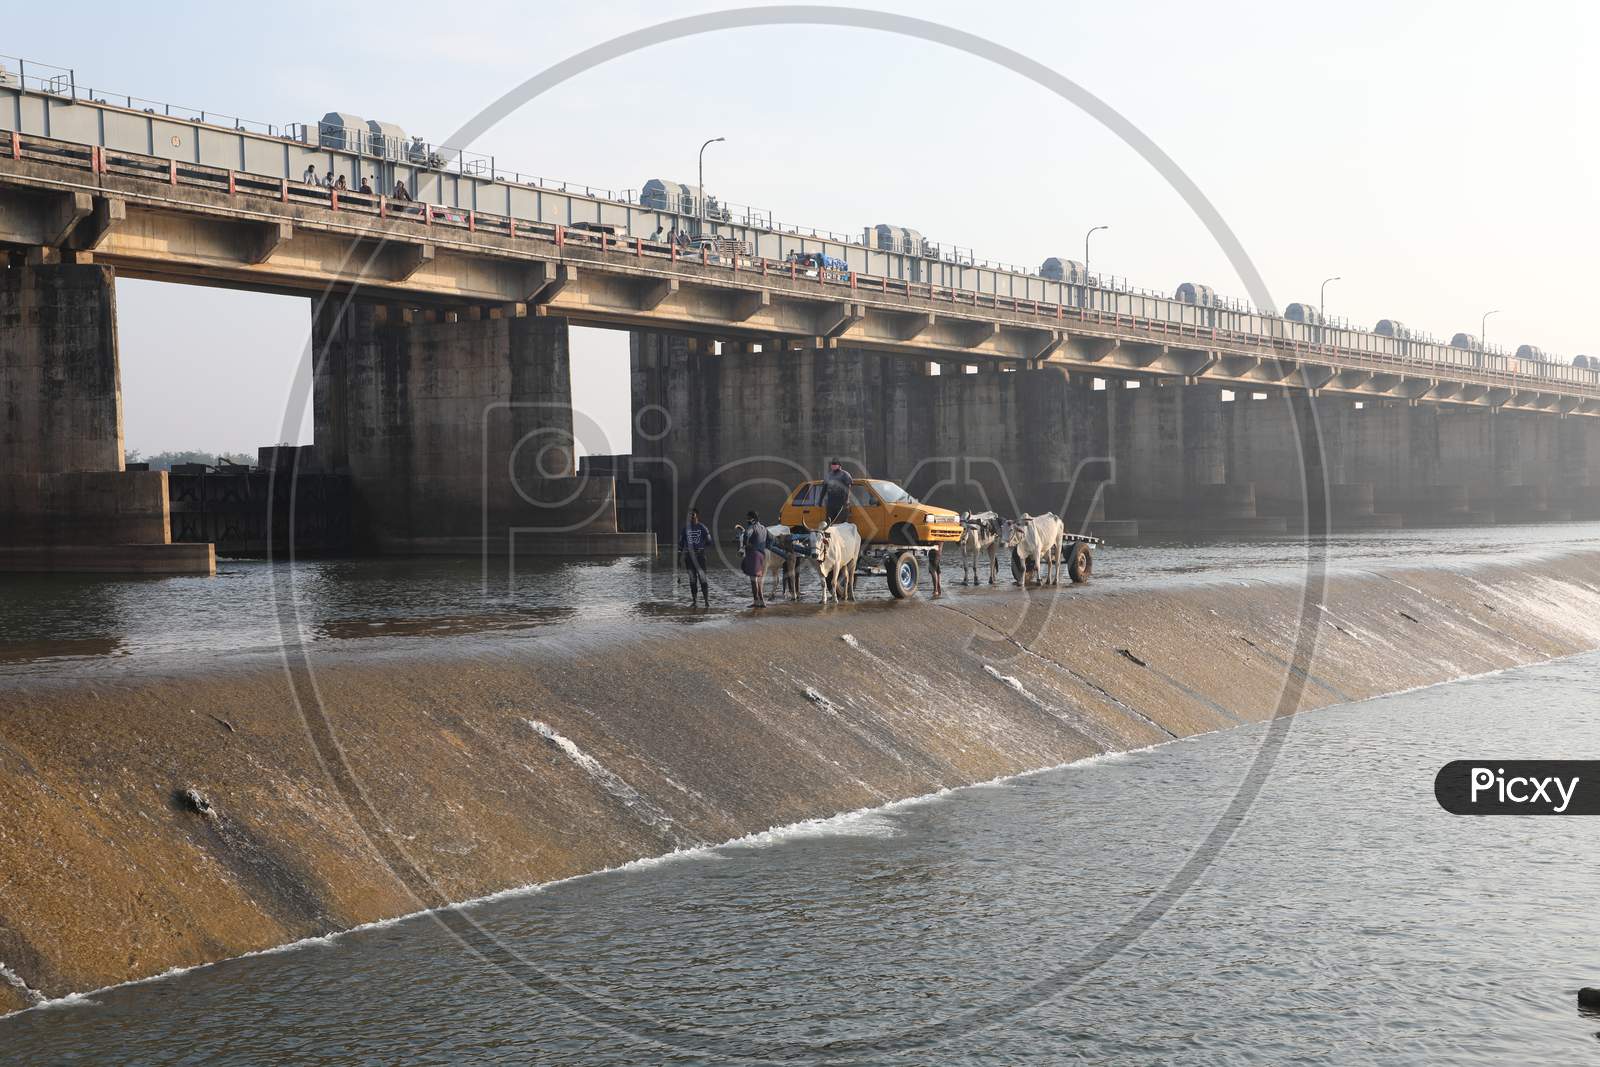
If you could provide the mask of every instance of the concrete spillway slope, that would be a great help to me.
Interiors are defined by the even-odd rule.
[[[440,905],[817,817],[1272,716],[1287,678],[1302,682],[1298,706],[1313,708],[1600,647],[1600,553],[1470,570],[1430,569],[1337,575],[1308,610],[1319,624],[1313,658],[1294,663],[1297,622],[1305,606],[1299,584],[1240,582],[1120,593],[1105,585],[1064,591],[1048,613],[1021,593],[820,609],[813,603],[723,625],[663,627],[630,638],[547,631],[442,651],[418,639],[413,653],[317,658],[314,683],[326,716],[298,714],[282,665],[45,685],[8,680],[0,697],[0,1011]]]

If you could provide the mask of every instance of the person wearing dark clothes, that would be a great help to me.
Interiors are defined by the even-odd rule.
[[[744,534],[744,552],[742,570],[751,581],[753,607],[762,608],[766,606],[764,598],[764,570],[770,539],[767,527],[761,523],[756,512],[752,510],[747,513],[747,522]]]
[[[825,510],[828,522],[842,522],[848,520],[849,499],[853,481],[852,476],[844,470],[838,460],[832,460],[829,465],[829,470],[824,480]]]
[[[941,556],[940,545],[934,544],[928,553],[928,564],[931,578],[933,598],[939,598],[942,594]]]
[[[681,530],[678,545],[683,564],[688,572],[691,588],[691,606],[696,603],[698,597],[703,596],[705,605],[709,608],[709,586],[707,576],[707,553],[711,546],[711,533],[701,520],[698,510],[690,510],[686,524]]]

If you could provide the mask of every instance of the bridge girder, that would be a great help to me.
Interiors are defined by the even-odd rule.
[[[92,257],[128,276],[287,293],[357,292],[361,297],[402,306],[521,308],[593,325],[702,331],[718,336],[862,347],[916,357],[1051,365],[1095,373],[1399,400],[1568,414],[1600,414],[1600,398],[1551,388],[1523,393],[1441,367],[1419,373],[1330,362],[1328,356],[1198,330],[1073,318],[1060,307],[936,300],[932,296],[846,287],[766,267],[644,256],[638,243],[554,241],[513,228],[502,233],[434,224],[432,211],[423,218],[363,214],[310,204],[223,192],[101,172],[85,182],[81,169],[26,160],[0,162],[0,245]]]

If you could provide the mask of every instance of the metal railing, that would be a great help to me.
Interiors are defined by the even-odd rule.
[[[1269,353],[1340,369],[1445,373],[1465,384],[1528,388],[1600,400],[1600,372],[1558,363],[1535,363],[1415,341],[1401,341],[1360,332],[1329,331],[1273,318],[1273,333],[1245,332],[1216,322],[1232,313],[1155,297],[1170,312],[1199,316],[1212,321],[1192,322],[1081,305],[1082,296],[1111,291],[1064,286],[1060,303],[831,269],[817,270],[793,259],[781,261],[713,250],[708,244],[692,250],[593,229],[537,222],[373,194],[334,190],[299,182],[13,133],[8,147],[0,141],[0,159],[27,160],[91,170],[96,175],[139,179],[170,188],[184,187],[327,209],[382,220],[398,220],[435,228],[553,244],[560,257],[605,264],[617,255],[670,267],[683,264],[766,280],[777,278],[863,295],[878,294],[1016,315],[1035,327],[1070,321],[1120,331],[1136,330],[1154,340],[1191,339],[1197,346]],[[1327,332],[1340,333],[1384,350],[1327,343]],[[1502,366],[1484,365],[1493,358]]]
[[[671,208],[647,204],[635,189],[620,190],[498,169],[496,157],[408,137],[401,146],[398,138],[373,133],[370,129],[334,127],[319,123],[274,124],[80,86],[73,69],[0,54],[0,85],[185,121],[291,140],[443,173],[454,173],[651,210],[671,212]],[[780,222],[770,210],[729,203],[706,196],[707,220],[880,252],[855,234]],[[997,261],[979,260],[972,249],[961,246],[943,246],[929,242],[930,258],[944,264],[988,270],[1030,279],[1043,277],[1035,270]],[[1151,299],[1172,300],[1165,291],[1136,286],[1129,278],[1112,275],[1093,275],[1086,279],[1088,290]],[[1253,307],[1248,301],[1213,294],[1206,310],[1275,318]],[[1378,337],[1340,318],[1317,328],[1374,338]],[[1503,346],[1478,346],[1464,353],[1517,362]],[[1406,343],[1449,348],[1430,334],[1414,330]],[[696,194],[684,197],[690,210],[674,213],[697,218],[700,208]],[[355,148],[341,148],[325,144],[324,138],[331,131]],[[1570,367],[1570,363],[1552,355],[1549,367]],[[461,213],[461,209],[435,208],[441,212]],[[1067,281],[1063,286],[1086,288]]]
[[[279,137],[314,146],[446,173],[456,173],[538,189],[566,193],[694,218],[701,217],[700,195],[694,192],[682,197],[679,209],[645,201],[636,189],[617,189],[499,169],[495,156],[409,137],[403,147],[388,145],[390,138],[362,128],[336,127],[321,122],[272,124],[120,94],[88,90],[79,98],[73,69],[0,56],[0,63],[9,60],[29,74],[18,77],[21,86],[146,113]],[[742,226],[876,251],[884,250],[863,243],[857,234],[779,221],[771,210],[706,197],[705,216],[709,222]],[[960,267],[991,270],[1026,277],[1041,277],[1036,268],[979,258],[971,247],[926,242],[930,259]],[[1090,286],[1116,291],[1164,298],[1165,294],[1114,276],[1091,276]],[[1218,298],[1216,306],[1253,313],[1246,303]]]

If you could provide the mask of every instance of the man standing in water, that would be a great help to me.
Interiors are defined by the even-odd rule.
[[[703,595],[705,606],[709,607],[709,587],[706,570],[707,566],[707,553],[711,545],[711,535],[709,529],[702,523],[698,509],[691,509],[686,525],[681,530],[678,545],[683,563],[688,572],[691,585],[691,607],[697,602],[697,597]]]
[[[852,476],[843,469],[839,461],[837,459],[830,461],[829,470],[824,480],[825,510],[828,522],[841,522],[848,521],[849,497],[853,482]]]
[[[762,609],[766,606],[764,598],[764,570],[769,544],[769,533],[767,528],[759,519],[757,512],[752,510],[747,513],[747,522],[744,532],[742,570],[751,581],[753,607]]]

